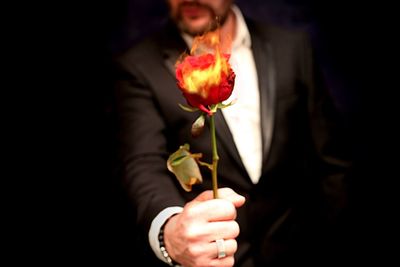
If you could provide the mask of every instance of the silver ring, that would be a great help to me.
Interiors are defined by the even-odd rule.
[[[218,257],[216,258],[220,259],[226,257],[225,247],[224,240],[225,239],[218,239],[216,240],[215,241],[217,245],[218,255]]]

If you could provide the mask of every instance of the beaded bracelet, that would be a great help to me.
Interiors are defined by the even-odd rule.
[[[182,267],[180,265],[173,260],[172,259],[169,255],[166,249],[164,241],[164,229],[165,223],[161,228],[158,236],[160,247],[161,252],[163,256],[167,262],[170,266],[178,267]]]

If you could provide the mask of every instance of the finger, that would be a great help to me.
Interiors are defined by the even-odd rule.
[[[238,247],[237,245],[237,241],[234,239],[223,239],[226,257],[233,256],[236,252]],[[210,242],[207,249],[208,253],[208,256],[212,259],[218,259],[219,249],[217,245],[216,241],[212,241],[214,242]]]
[[[231,188],[225,187],[226,188],[222,188],[218,189],[218,193],[219,199],[225,199],[233,203],[235,207],[239,207],[243,205],[245,202],[245,198],[242,196],[238,194],[233,190]],[[194,200],[195,201],[203,201],[210,200],[214,198],[212,190],[207,190],[198,195]]]
[[[202,201],[200,202],[213,199],[213,191],[211,190],[208,190],[204,191],[197,196],[193,201]]]
[[[210,241],[213,241],[217,239],[233,239],[237,237],[239,235],[240,231],[239,224],[235,221],[220,221],[218,222],[212,222],[205,225],[204,226],[204,230],[207,234],[208,235],[204,237]]]
[[[219,250],[218,246],[216,241],[208,242],[195,243],[187,247],[185,255],[187,262],[192,262],[194,266],[215,266],[209,264],[210,261],[215,260],[221,260],[225,258],[233,256],[236,252],[238,248],[237,241],[234,239],[223,240],[223,247],[226,256],[222,258],[218,258]],[[217,266],[222,266],[221,264]]]
[[[191,206],[190,210],[188,215],[194,218],[201,219],[210,222],[216,221],[233,220],[236,218],[236,209],[232,203],[224,199],[213,199],[211,200],[205,201],[197,203]]]
[[[235,261],[233,256],[227,256],[227,257],[219,259],[218,258],[210,260],[209,266],[226,267],[230,267],[234,266],[234,263]]]
[[[225,199],[233,203],[236,208],[240,207],[241,206],[245,203],[245,197],[242,196],[238,194],[230,188],[222,188],[218,189],[218,194],[220,199]]]

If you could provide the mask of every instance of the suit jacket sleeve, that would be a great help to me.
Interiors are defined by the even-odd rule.
[[[166,164],[167,156],[166,127],[164,118],[167,114],[162,114],[153,97],[153,91],[149,82],[149,77],[135,64],[146,64],[142,61],[138,60],[133,56],[116,60],[116,75],[115,99],[118,129],[119,153],[122,174],[137,213],[137,220],[147,233],[150,227],[151,222],[160,211],[170,206],[183,206],[184,202],[173,179],[167,170]]]

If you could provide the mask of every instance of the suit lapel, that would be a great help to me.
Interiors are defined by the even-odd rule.
[[[168,70],[174,78],[175,80],[175,65],[178,59],[183,52],[179,52],[176,48],[174,49],[170,48],[166,48],[164,51],[164,64]],[[182,51],[184,51],[183,49]]]
[[[175,80],[175,65],[180,56],[184,53],[188,51],[188,49],[184,41],[180,36],[178,31],[171,25],[167,28],[168,30],[164,33],[159,41],[162,49],[164,64]]]
[[[219,110],[215,115],[216,133],[218,137],[218,143],[220,143],[228,152],[228,153],[240,168],[246,173],[248,173],[247,172],[240,157],[240,155],[234,142],[233,137],[227,124],[221,111]]]
[[[258,74],[260,95],[260,118],[261,124],[263,149],[262,154],[263,157],[262,162],[263,171],[264,169],[269,155],[274,125],[274,117],[276,101],[275,96],[276,87],[275,80],[275,70],[271,45],[267,40],[263,40],[260,34],[251,34],[252,42],[252,49]],[[251,30],[249,32],[257,32]],[[249,28],[251,28],[250,24]]]

